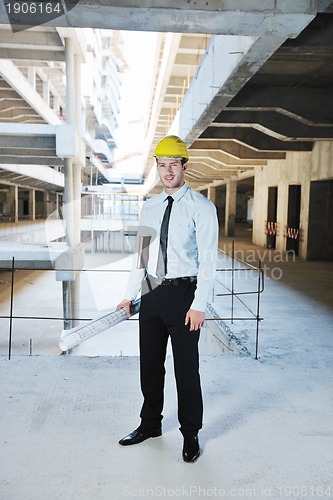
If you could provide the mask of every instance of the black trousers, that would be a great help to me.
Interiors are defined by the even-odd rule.
[[[140,331],[140,370],[141,388],[144,400],[140,415],[141,419],[141,425],[146,429],[152,430],[159,428],[161,424],[164,399],[165,363],[167,344],[170,335],[172,347],[178,402],[178,418],[182,434],[187,437],[196,435],[202,426],[203,406],[199,370],[199,360],[198,345],[200,330],[190,332],[189,325],[185,326],[185,316],[193,300],[196,284],[190,283],[175,285],[159,286],[148,293],[147,282],[144,282],[141,299],[139,323]]]

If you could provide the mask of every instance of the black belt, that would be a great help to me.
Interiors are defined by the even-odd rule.
[[[151,284],[158,285],[166,286],[169,285],[174,285],[176,286],[189,283],[196,283],[197,281],[197,276],[189,276],[173,278],[163,278],[165,279],[156,278],[150,275],[147,275],[147,279]]]

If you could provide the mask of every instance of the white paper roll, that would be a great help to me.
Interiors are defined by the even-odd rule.
[[[128,319],[126,311],[124,308],[107,314],[92,320],[85,325],[75,327],[69,330],[63,330],[61,336],[59,343],[59,346],[62,351],[66,351],[93,337],[109,328],[114,326],[123,321]],[[138,313],[140,308],[140,299],[138,299],[131,304],[131,315]]]

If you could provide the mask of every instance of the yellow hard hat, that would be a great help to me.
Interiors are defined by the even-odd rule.
[[[154,154],[155,157],[183,158],[188,159],[189,156],[187,148],[185,144],[179,137],[174,135],[170,135],[159,141],[156,147]]]

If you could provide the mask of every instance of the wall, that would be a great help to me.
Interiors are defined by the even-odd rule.
[[[287,153],[286,160],[270,160],[266,167],[256,167],[255,172],[254,205],[253,238],[253,242],[260,246],[266,246],[265,222],[267,218],[268,186],[278,186],[277,216],[278,230],[276,241],[276,250],[285,251],[286,239],[284,235],[287,222],[288,198],[289,184],[301,184],[301,212],[300,216],[301,238],[299,249],[299,256],[305,259],[307,254],[308,223],[310,190],[310,182],[314,180],[321,180],[333,178],[333,141],[328,141],[315,142],[312,152],[293,152]]]

